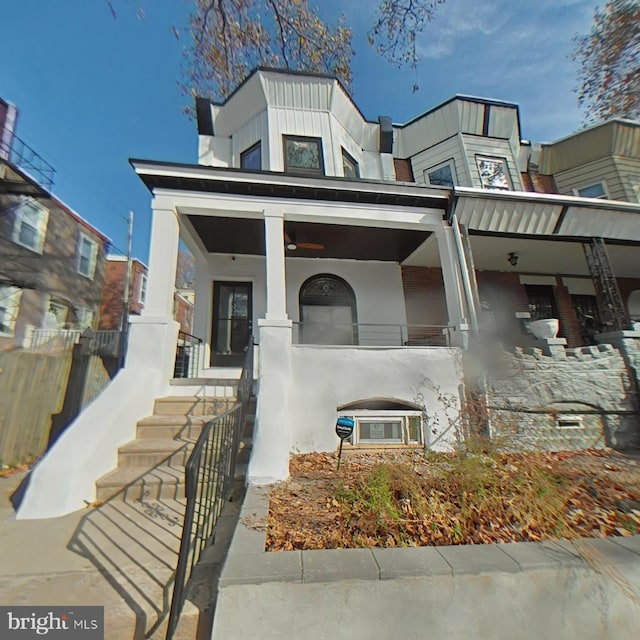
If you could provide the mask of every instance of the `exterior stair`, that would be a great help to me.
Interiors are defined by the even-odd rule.
[[[184,496],[184,468],[192,448],[206,423],[234,406],[236,400],[235,395],[209,396],[186,396],[176,395],[155,400],[154,414],[137,422],[136,439],[118,448],[118,467],[96,481],[96,500],[100,503],[112,498],[131,500],[167,498],[181,500]]]

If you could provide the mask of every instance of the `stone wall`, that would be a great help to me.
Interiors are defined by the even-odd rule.
[[[491,419],[492,435],[504,437],[519,447],[559,450],[566,449],[613,447],[623,449],[640,445],[640,402],[636,374],[621,351],[610,344],[601,345],[570,349],[554,349],[550,355],[544,355],[542,349],[534,348],[525,353],[523,349],[516,349],[514,353],[503,352],[501,358],[488,367],[487,390]],[[626,352],[635,353],[640,364],[640,340],[626,340]]]

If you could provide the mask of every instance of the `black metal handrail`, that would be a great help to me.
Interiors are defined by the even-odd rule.
[[[200,354],[200,350],[203,340],[197,337],[184,331],[180,330],[178,334],[178,338],[176,348],[176,356],[174,370],[174,378],[196,378],[198,375]]]
[[[204,427],[193,449],[185,466],[186,509],[167,630],[166,640],[173,637],[185,599],[189,578],[203,551],[213,538],[216,525],[224,504],[229,498],[232,488],[238,452],[253,386],[253,338],[250,337],[237,390],[237,402],[232,409],[208,422]]]
[[[55,169],[34,150],[15,134],[11,136],[10,144],[0,142],[0,157],[7,159],[11,163],[22,169],[27,173],[49,192],[51,191],[54,181]]]

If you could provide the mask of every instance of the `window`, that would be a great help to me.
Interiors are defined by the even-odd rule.
[[[89,328],[93,327],[94,311],[86,307],[81,307],[77,309],[76,315],[77,319],[77,324],[78,328],[83,329]]]
[[[575,195],[586,198],[607,199],[608,197],[605,186],[603,182],[599,182],[592,185],[587,186],[574,190]]]
[[[45,323],[47,329],[61,329],[66,321],[67,314],[68,310],[66,306],[55,302],[50,302],[46,320]]]
[[[283,136],[284,144],[284,158],[285,172],[313,175],[324,175],[324,168],[321,138]]]
[[[482,188],[486,189],[509,190],[512,188],[507,165],[506,160],[499,158],[481,157],[477,156],[476,160],[481,182]]]
[[[556,427],[559,429],[583,429],[584,427],[583,420],[581,416],[568,415],[558,415],[556,418]]]
[[[424,175],[426,184],[433,186],[443,186],[451,188],[456,184],[456,176],[453,160],[449,160],[444,163],[425,170]]]
[[[422,413],[418,411],[382,411],[360,410],[347,414],[356,422],[352,438],[352,444],[357,445],[381,446],[388,445],[423,445],[423,430]],[[346,411],[341,415],[347,415]]]
[[[140,284],[139,297],[138,299],[141,304],[143,304],[146,302],[147,288],[147,276],[143,274],[141,275]]]
[[[19,310],[22,291],[19,287],[0,286],[0,335],[5,336],[13,336],[15,331],[15,325]]]
[[[262,169],[261,142],[258,142],[241,153],[240,158],[240,164],[241,168],[249,170],[254,170],[258,171]]]
[[[12,241],[38,253],[42,253],[45,239],[49,211],[35,200],[28,198],[24,198],[20,202],[16,211],[14,223]]]
[[[98,250],[98,243],[87,236],[81,233],[78,246],[77,271],[81,274],[89,278],[93,278],[94,275]]]
[[[359,166],[356,160],[343,148],[342,151],[342,156],[343,174],[345,178],[349,178],[356,179],[360,177],[359,170]]]

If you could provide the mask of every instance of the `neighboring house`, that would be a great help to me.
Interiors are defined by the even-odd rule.
[[[129,315],[139,315],[142,311],[146,302],[147,280],[147,266],[137,259],[132,259],[128,292],[125,291],[125,286],[128,268],[128,261],[126,257],[109,255],[106,262],[105,282],[102,294],[102,300],[98,328],[106,330],[118,330],[122,328],[122,323],[127,321],[123,314],[125,295],[129,296]]]
[[[75,450],[92,437],[92,451],[67,472],[69,488],[53,511],[51,494],[34,497],[26,512],[42,515],[62,512],[91,498],[92,482],[110,469],[117,447],[135,436],[135,421],[147,415],[156,396],[170,394],[179,325],[173,321],[176,264],[181,241],[195,259],[193,334],[203,341],[196,376],[226,379],[237,377],[248,347],[258,349],[256,431],[248,473],[249,483],[268,483],[287,477],[290,453],[336,449],[335,421],[340,412],[356,417],[354,446],[415,446],[445,449],[455,445],[461,379],[460,356],[473,337],[488,332],[507,347],[552,346],[535,340],[527,326],[531,320],[552,317],[560,320],[560,331],[569,346],[582,346],[603,330],[635,341],[640,335],[629,331],[640,293],[640,206],[634,189],[619,189],[609,176],[589,170],[614,166],[623,184],[640,175],[640,126],[616,121],[546,146],[522,140],[518,106],[505,102],[460,95],[398,126],[388,116],[368,121],[336,78],[258,69],[220,105],[198,98],[196,105],[199,139],[198,165],[131,159],[134,169],[153,194],[147,305],[140,317],[132,317],[127,364],[102,398],[120,409],[99,427],[82,416],[57,459],[54,454],[40,470],[41,483],[59,474]],[[595,190],[580,191],[604,181],[609,199],[598,198]]]
[[[5,154],[0,156],[0,349],[28,346],[34,329],[79,329],[96,325],[104,278],[104,262],[109,239],[64,203],[50,193],[54,170],[41,160],[11,132],[0,131]]]
[[[174,304],[173,317],[180,325],[180,330],[185,333],[192,334],[193,328],[193,311],[195,299],[194,291],[190,289],[177,289],[174,294]]]

